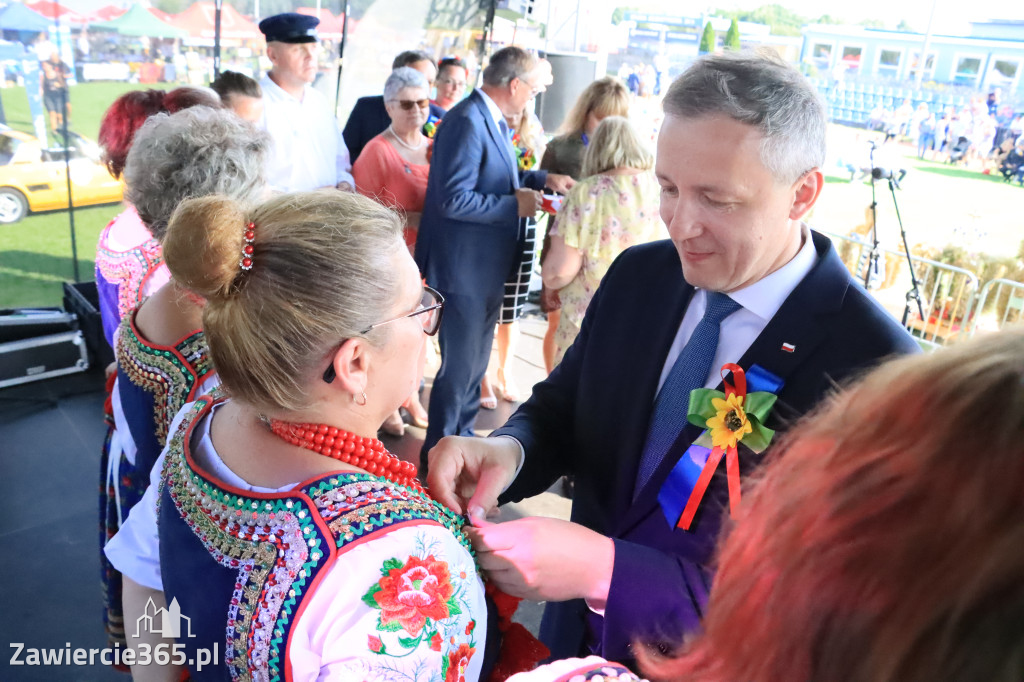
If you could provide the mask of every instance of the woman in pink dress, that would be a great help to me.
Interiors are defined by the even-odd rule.
[[[124,211],[112,220],[102,232],[97,247],[96,262],[96,278],[104,333],[109,345],[114,346],[114,334],[122,318],[145,298],[165,284],[170,276],[163,262],[159,245],[142,222],[134,208],[129,203]],[[136,132],[149,117],[159,112],[172,113],[197,105],[220,107],[220,102],[216,96],[204,90],[186,87],[167,91],[160,90],[132,91],[121,96],[108,108],[101,122],[99,140],[107,167],[113,177],[120,178]]]

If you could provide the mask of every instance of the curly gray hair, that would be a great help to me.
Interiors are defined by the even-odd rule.
[[[662,103],[666,115],[687,118],[722,115],[758,128],[763,136],[760,153],[762,163],[781,182],[794,182],[805,173],[824,164],[827,117],[823,102],[806,78],[775,55],[768,53],[741,52],[707,56],[697,60],[672,83]]]
[[[244,202],[254,200],[265,187],[265,167],[270,141],[267,133],[242,120],[229,111],[198,106],[171,115],[159,114],[150,117],[136,133],[125,167],[126,200],[134,206],[143,222],[157,240],[162,240],[173,211],[183,199],[220,193]]]
[[[425,76],[419,71],[407,66],[394,69],[387,79],[384,86],[384,96],[385,102],[396,100],[400,91],[406,88],[421,88],[428,92],[429,85]]]

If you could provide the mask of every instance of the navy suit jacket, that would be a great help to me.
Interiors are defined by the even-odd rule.
[[[391,123],[391,119],[386,109],[383,95],[362,97],[358,99],[350,114],[342,133],[352,164],[356,160],[364,147],[372,138],[385,131]],[[445,110],[431,101],[430,106],[430,115],[439,118],[445,116]]]
[[[425,200],[416,243],[415,258],[427,283],[444,293],[477,295],[503,292],[504,283],[518,265],[521,254],[520,218],[514,190],[521,186],[542,189],[548,176],[545,171],[519,171],[509,142],[503,139],[479,92],[475,92],[447,112],[435,138]]]
[[[713,574],[709,566],[728,501],[724,465],[719,466],[690,531],[675,529],[666,521],[656,497],[674,464],[701,430],[688,425],[634,503],[633,488],[662,368],[694,289],[685,281],[674,245],[667,240],[630,248],[613,263],[589,307],[577,338],[549,379],[535,385],[532,396],[495,435],[510,435],[521,441],[526,453],[524,467],[501,501],[513,501],[542,492],[562,474],[576,475],[572,520],[614,539],[616,559],[604,618],[592,614],[581,600],[549,604],[543,632],[556,634],[547,641],[555,657],[576,656],[584,645],[584,622],[589,619],[597,637],[597,652],[613,660],[632,660],[629,645],[635,639],[678,645],[684,633],[698,628]],[[778,430],[812,408],[836,383],[892,354],[919,352],[916,341],[852,279],[827,238],[812,232],[818,260],[738,363],[746,371],[756,363],[786,381],[766,425]],[[741,474],[747,475],[761,458],[748,453],[741,461]],[[782,343],[795,345],[794,352],[782,352]]]

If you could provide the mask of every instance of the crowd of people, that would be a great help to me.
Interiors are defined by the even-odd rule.
[[[1006,154],[1017,146],[1024,134],[1024,114],[1017,114],[1012,107],[1001,103],[1001,91],[997,88],[985,97],[973,97],[967,105],[935,110],[923,101],[915,108],[908,99],[893,111],[880,104],[870,113],[868,128],[885,132],[885,142],[895,139],[905,139],[915,148],[919,159],[940,160],[989,173],[1002,168]]]
[[[822,680],[1018,680],[1022,657],[1024,497],[1024,335],[1010,330],[929,356],[850,276],[829,240],[803,222],[824,187],[826,112],[812,86],[794,68],[772,57],[742,53],[704,56],[665,89],[665,120],[653,155],[629,122],[629,88],[613,77],[585,87],[562,128],[549,142],[532,111],[532,99],[552,83],[550,65],[514,45],[494,52],[470,94],[465,64],[412,51],[399,54],[379,96],[361,98],[343,130],[311,84],[316,18],[284,13],[261,21],[273,67],[259,82],[226,72],[209,90],[126,93],[106,112],[100,136],[111,171],[126,179],[126,209],[101,235],[96,267],[105,332],[114,349],[101,499],[107,632],[114,646],[184,651],[189,675],[273,679],[552,681],[565,679]],[[510,354],[518,315],[540,240],[544,307],[554,321],[544,354],[551,372],[492,437],[477,438],[473,425],[488,396],[519,397],[505,370],[487,380],[493,338]],[[564,475],[575,479],[570,521],[533,517],[498,523],[492,517],[497,505],[541,493]],[[193,637],[178,639],[123,626],[172,603],[189,621]],[[419,467],[389,454],[377,433],[404,434],[405,421],[426,429]],[[521,598],[548,602],[538,642],[510,617]],[[420,402],[427,337],[437,335],[441,361],[426,408]],[[186,664],[132,667],[136,679],[181,680]],[[200,650],[223,650],[212,669],[197,670]]]

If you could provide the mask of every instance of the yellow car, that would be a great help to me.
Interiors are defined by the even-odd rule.
[[[74,207],[120,202],[122,198],[122,183],[111,176],[101,160],[99,146],[76,133],[69,132],[70,161],[66,167],[64,147],[44,148],[34,136],[0,126],[0,223],[16,223],[30,212],[68,209],[67,169],[70,168],[71,194]]]

